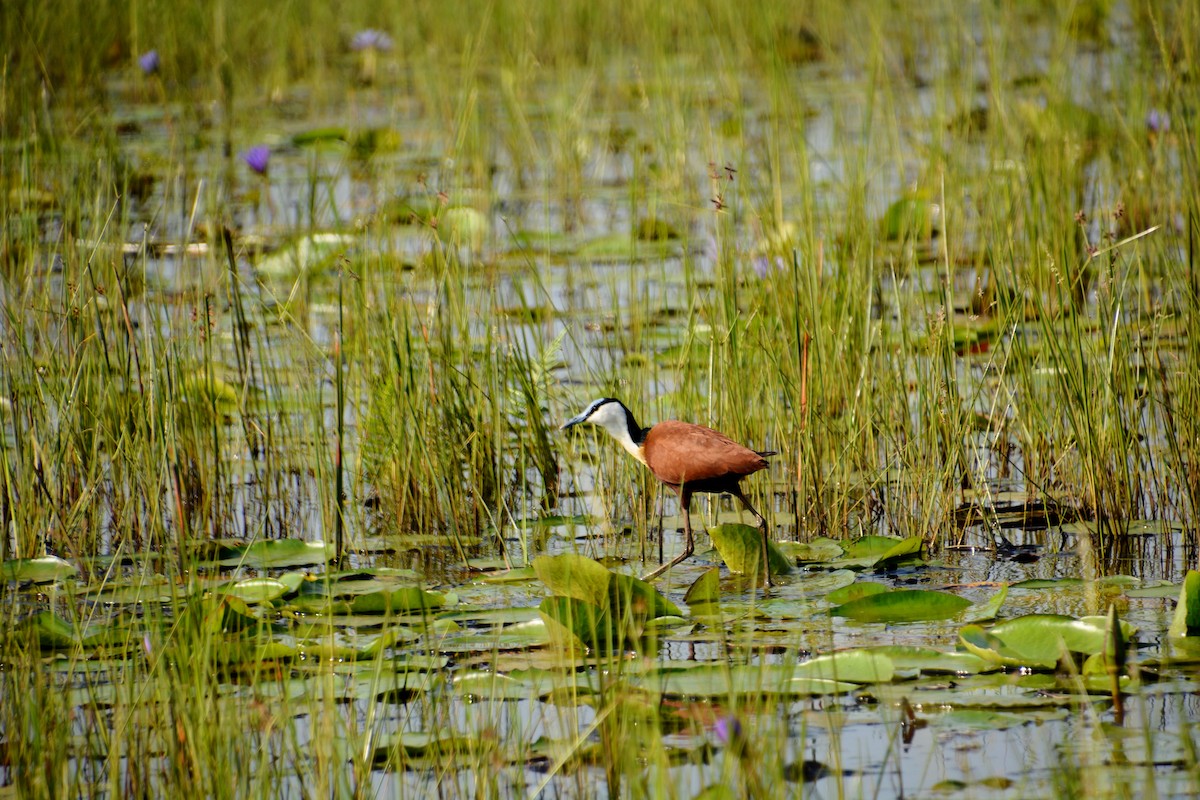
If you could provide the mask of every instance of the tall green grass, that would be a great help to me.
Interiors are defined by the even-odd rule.
[[[1200,198],[1194,81],[1200,14],[1193,3],[954,5],[597,2],[383,3],[77,3],[15,1],[0,16],[0,216],[3,558],[57,553],[82,566],[88,586],[166,579],[171,602],[140,604],[124,640],[50,656],[20,620],[51,608],[82,630],[102,609],[70,593],[39,597],[7,587],[0,631],[3,762],[23,796],[264,793],[297,779],[314,794],[365,794],[386,702],[339,706],[334,693],[288,692],[286,674],[232,674],[223,659],[225,608],[202,600],[200,564],[219,540],[344,535],[350,564],[368,563],[374,536],[389,544],[388,564],[417,556],[429,581],[455,581],[473,558],[523,565],[548,545],[536,517],[600,509],[591,553],[640,560],[639,536],[658,528],[654,482],[607,443],[557,435],[557,424],[595,396],[620,395],[646,424],[671,416],[706,423],[780,456],[768,476],[747,483],[778,538],[888,531],[940,545],[989,534],[962,526],[964,507],[986,516],[1001,495],[1049,505],[1092,528],[1107,570],[1122,567],[1132,521],[1170,520],[1194,543],[1200,488],[1196,235]],[[617,756],[604,762],[606,786],[655,796],[666,770],[660,710],[629,707],[615,662],[587,729]],[[405,129],[405,160],[277,153],[271,183],[248,180],[236,154],[249,143],[332,120]],[[255,251],[327,229],[355,232],[360,244],[324,270],[260,286],[252,270]],[[446,205],[481,208],[493,226],[481,248],[425,224],[398,249],[390,199],[443,211]],[[683,254],[663,262],[591,261],[578,253],[585,238],[612,233],[651,249],[640,223],[669,225]],[[373,84],[363,84],[349,37],[370,25],[394,37]],[[744,781],[782,773],[763,751],[738,762]],[[345,180],[366,185],[374,202],[361,216],[338,189]],[[550,209],[522,241],[517,202]],[[140,75],[135,57],[154,47],[163,59],[158,75]],[[902,197],[915,209],[893,232],[881,221]],[[456,714],[447,699],[429,701],[427,728]],[[571,252],[549,259],[536,246],[564,234]],[[333,685],[340,673],[324,661],[304,676]],[[486,772],[492,752],[452,752]],[[163,258],[162,247],[192,242],[205,250]],[[1147,130],[1150,110],[1170,116],[1170,130]],[[586,739],[557,768],[587,761]],[[232,700],[217,684],[245,687]]]

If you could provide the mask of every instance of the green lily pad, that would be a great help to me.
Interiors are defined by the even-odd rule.
[[[951,593],[929,590],[897,590],[873,594],[837,606],[830,610],[830,614],[863,622],[905,622],[947,619],[953,618],[971,605],[970,601]]]
[[[873,595],[890,591],[889,587],[883,584],[866,581],[858,581],[829,593],[826,598],[831,603],[839,605]]]
[[[1079,578],[1075,578],[1065,577],[1066,578],[1048,579],[1028,579],[1010,584],[1010,588],[1015,589],[1043,589],[1062,588],[1079,586],[1084,584],[1083,580]]]
[[[1022,726],[1034,722],[1031,717],[982,709],[954,709],[937,717],[935,724],[940,727],[951,729],[955,731],[966,730],[990,731]]]
[[[818,537],[810,542],[803,543],[785,542],[779,543],[780,550],[789,558],[799,562],[816,563],[827,562],[841,557],[844,553],[843,546],[836,541],[826,537]]]
[[[720,597],[719,578],[720,572],[718,568],[714,567],[705,572],[692,583],[684,597],[684,601],[688,606],[718,602]]]
[[[265,277],[275,279],[291,279],[303,274],[320,271],[333,261],[336,256],[350,248],[356,241],[355,237],[347,234],[320,232],[301,237],[260,260],[255,266],[256,272]]]
[[[887,655],[875,649],[853,649],[815,657],[796,665],[793,678],[815,678],[860,684],[886,682],[892,681],[894,673],[894,664]]]
[[[575,554],[553,555],[534,559],[533,568],[554,595],[561,597],[571,597],[621,616],[627,612],[650,617],[679,616],[683,613],[676,605],[665,598],[652,584],[629,575],[614,573],[594,560]]]
[[[760,572],[762,548],[762,533],[759,529],[742,524],[730,523],[709,528],[709,532],[714,546],[718,551],[731,572],[739,574],[755,574]],[[791,564],[774,542],[768,542],[768,559],[772,575],[782,575],[790,573],[792,569]]]
[[[949,652],[923,647],[890,645],[871,648],[872,652],[878,652],[890,658],[896,670],[903,671],[917,670],[924,673],[941,674],[945,673],[961,675],[976,674],[998,669],[997,665],[972,653]]]
[[[637,682],[645,690],[668,696],[713,698],[740,695],[764,695],[805,696],[849,693],[859,689],[858,684],[796,674],[796,668],[786,665],[743,665],[733,666],[704,664],[700,666],[680,669],[666,668],[650,672]]]
[[[216,592],[236,597],[250,604],[267,603],[279,598],[294,590],[289,584],[281,580],[273,578],[254,578],[240,581],[227,583],[217,588]]]
[[[1008,586],[1004,585],[995,594],[984,603],[974,604],[964,613],[962,619],[966,622],[984,622],[994,620],[998,615],[1000,610],[1007,598]]]
[[[1184,578],[1174,616],[1167,632],[1169,637],[1182,637],[1200,634],[1200,571],[1189,570]]]
[[[960,630],[960,643],[973,653],[985,659],[1007,666],[1020,666],[1049,669],[1055,666],[1064,653],[1077,653],[1089,655],[1103,651],[1107,634],[1107,617],[1090,617],[1079,619],[1065,615],[1032,614],[1005,621],[986,631],[976,625],[968,625]],[[1127,623],[1121,622],[1122,631],[1127,641],[1137,630]]]
[[[604,609],[576,598],[555,596],[544,599],[538,608],[552,642],[570,651],[596,650],[602,652],[610,651],[616,643],[617,635],[610,618]]]
[[[42,583],[56,582],[77,574],[78,569],[69,562],[55,556],[35,558],[10,560],[0,563],[0,577],[7,581]]]
[[[275,539],[273,540],[261,540],[245,546],[232,548],[225,557],[216,562],[221,566],[242,566],[256,568],[286,567],[319,564],[326,563],[333,555],[333,546],[320,542],[308,542],[297,539]]]

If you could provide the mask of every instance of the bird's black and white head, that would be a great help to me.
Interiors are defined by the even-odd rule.
[[[601,398],[591,402],[583,412],[566,422],[560,429],[565,430],[581,423],[589,423],[603,428],[639,461],[645,462],[641,447],[645,437],[644,432],[637,423],[632,413],[623,403],[613,398]]]

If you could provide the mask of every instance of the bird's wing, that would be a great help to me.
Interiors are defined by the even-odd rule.
[[[647,434],[644,447],[646,463],[660,481],[674,485],[727,478],[737,478],[751,474],[766,467],[767,463],[760,454],[735,442],[719,432],[703,426],[675,421],[667,421],[654,425]]]

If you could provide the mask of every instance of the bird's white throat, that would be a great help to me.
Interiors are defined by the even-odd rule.
[[[632,438],[630,430],[636,426],[631,413],[620,402],[609,402],[600,406],[586,421],[602,428],[610,434],[621,446],[642,463],[646,464],[641,445]]]

